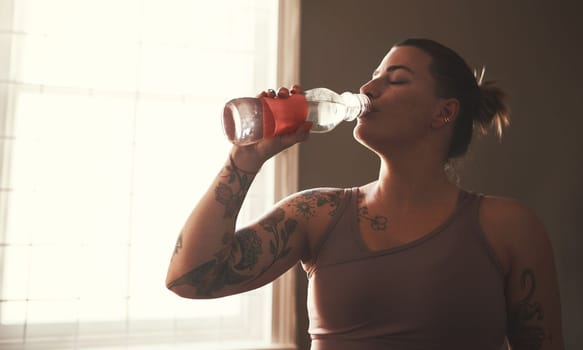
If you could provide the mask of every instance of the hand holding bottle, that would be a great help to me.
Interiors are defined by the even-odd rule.
[[[371,110],[371,101],[367,95],[347,92],[340,94],[325,88],[310,89],[301,95],[298,85],[290,93],[282,87],[276,96],[274,91],[264,93],[255,98],[246,97],[233,99],[225,105],[223,116],[223,126],[226,135],[233,144],[244,145],[252,144],[264,139],[291,132],[295,130],[306,121],[311,121],[313,125],[312,132],[328,132],[344,121],[351,121]]]
[[[286,125],[286,132],[267,138],[259,138],[254,143],[248,144],[239,144],[235,143],[231,153],[232,157],[235,158],[238,166],[243,169],[250,172],[255,172],[259,170],[265,161],[282,151],[297,143],[308,140],[310,130],[313,126],[313,122],[309,121]],[[257,95],[257,99],[262,99],[268,102],[293,98],[293,96],[302,94],[301,86],[295,85],[290,90],[284,87],[279,88],[277,92],[272,89],[264,91]],[[224,124],[227,135],[229,135],[228,126]]]

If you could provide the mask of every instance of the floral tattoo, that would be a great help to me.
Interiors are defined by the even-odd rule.
[[[364,202],[364,194],[359,194],[358,201],[359,205],[358,212],[358,217],[359,221],[361,220],[365,220],[369,221],[372,228],[373,229],[378,231],[387,229],[388,218],[384,216],[376,215],[373,216],[369,214],[369,210],[367,206],[363,206],[361,202]]]
[[[286,218],[284,209],[278,208],[274,213],[260,222],[260,226],[267,232],[271,234],[269,241],[269,262],[257,273],[250,272],[259,264],[260,257],[264,254],[264,241],[254,229],[244,229],[233,234],[225,233],[222,240],[223,246],[219,251],[214,254],[214,258],[196,267],[169,284],[168,289],[183,285],[188,285],[196,287],[196,296],[211,297],[227,286],[251,281],[259,277],[269,270],[274,264],[288,255],[291,251],[289,244],[290,237],[296,232],[297,220]]]
[[[224,218],[234,218],[238,213],[245,197],[250,187],[255,174],[250,172],[246,172],[240,169],[236,166],[232,157],[230,159],[230,165],[226,166],[222,175],[223,178],[227,178],[227,183],[220,182],[215,189],[215,199],[225,207]]]
[[[211,297],[226,286],[241,283],[250,280],[254,276],[241,273],[241,271],[250,270],[258,263],[258,257],[262,251],[262,242],[260,238],[254,230],[249,229],[240,231],[236,234],[225,233],[223,240],[223,248],[214,254],[214,258],[191,270],[167,285],[170,289],[182,285],[190,285],[196,287],[196,296]],[[240,255],[239,261],[236,261],[236,255]]]
[[[337,211],[341,200],[341,191],[329,192],[325,192],[314,190],[302,194],[290,202],[287,206],[292,206],[296,213],[307,219],[313,218],[316,214],[316,209],[325,205],[329,205],[330,207],[329,215],[333,216],[337,215]]]

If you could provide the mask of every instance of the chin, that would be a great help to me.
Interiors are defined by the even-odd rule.
[[[353,135],[354,139],[361,143],[363,143],[362,136],[362,132],[363,126],[360,121],[358,121],[353,130]]]
[[[376,128],[364,125],[366,123],[358,123],[353,130],[353,136],[356,141],[377,155],[388,154],[389,150],[399,143],[399,140],[395,140],[395,135],[390,135],[386,130],[382,130],[377,127]]]
[[[364,146],[374,151],[374,147],[371,145],[375,143],[373,140],[378,139],[380,135],[374,135],[371,130],[367,128],[359,122],[353,129],[353,136],[355,140]]]

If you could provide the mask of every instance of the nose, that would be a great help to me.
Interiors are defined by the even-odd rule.
[[[376,79],[373,79],[368,81],[368,82],[361,86],[359,90],[361,94],[366,94],[369,98],[373,99],[379,96],[378,95],[378,94],[376,86]]]

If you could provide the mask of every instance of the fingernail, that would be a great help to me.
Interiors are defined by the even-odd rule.
[[[277,95],[279,97],[288,97],[290,93],[288,89],[283,87],[282,87],[278,90]]]

